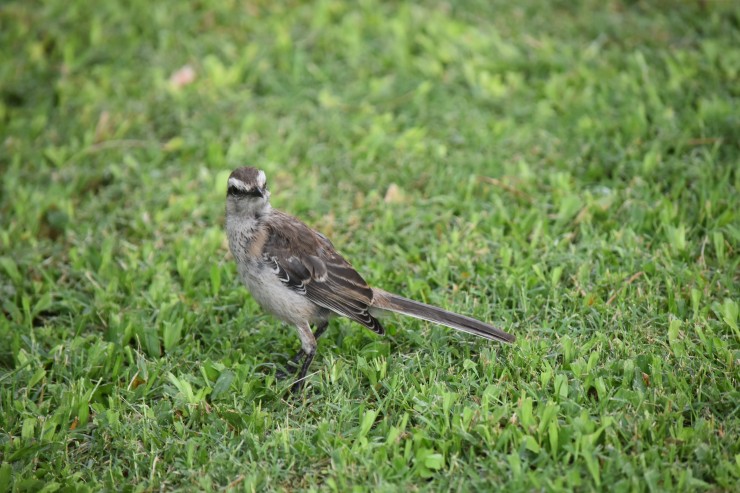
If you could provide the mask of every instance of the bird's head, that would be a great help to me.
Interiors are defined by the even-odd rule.
[[[270,194],[267,188],[266,176],[264,172],[253,167],[241,167],[234,170],[229,176],[227,186],[227,214],[234,214],[240,216],[258,216],[269,210],[270,206],[269,202]]]

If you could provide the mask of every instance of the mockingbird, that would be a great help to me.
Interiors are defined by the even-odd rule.
[[[328,238],[312,229],[296,218],[271,208],[265,173],[252,167],[242,167],[233,171],[228,180],[226,207],[226,227],[230,249],[236,261],[239,276],[261,307],[281,320],[294,325],[300,338],[302,350],[291,360],[296,367],[303,359],[293,390],[300,389],[317,347],[317,340],[327,328],[329,319],[335,316],[344,316],[379,334],[384,335],[383,325],[375,318],[384,312],[394,312],[443,325],[488,339],[512,343],[515,337],[497,328],[472,318],[418,302],[369,286],[356,270],[336,250]],[[310,331],[313,324],[315,332]]]

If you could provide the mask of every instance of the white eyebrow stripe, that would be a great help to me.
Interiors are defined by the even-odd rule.
[[[248,189],[244,182],[240,180],[233,177],[230,177],[228,181],[228,186],[233,186],[242,190],[247,191],[248,191]]]
[[[263,170],[259,170],[258,172],[258,176],[257,180],[260,185],[260,186],[264,187],[264,186],[266,182],[266,176]]]

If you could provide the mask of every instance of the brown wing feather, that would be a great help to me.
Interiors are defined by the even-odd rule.
[[[267,241],[263,250],[263,258],[274,270],[284,284],[319,305],[359,323],[379,334],[384,334],[383,326],[368,312],[373,300],[373,291],[360,275],[334,248],[330,241],[293,217],[278,211],[272,211],[274,215]]]

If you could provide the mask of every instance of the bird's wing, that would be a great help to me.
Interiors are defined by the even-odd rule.
[[[379,334],[384,334],[383,326],[368,312],[373,300],[373,291],[360,275],[335,249],[327,238],[315,232],[297,219],[277,211],[272,211],[273,219],[270,223],[271,230],[263,249],[263,259],[285,285],[319,305],[359,323]]]

